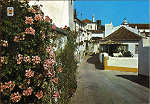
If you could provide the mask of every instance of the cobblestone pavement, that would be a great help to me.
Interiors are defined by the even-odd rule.
[[[149,94],[149,88],[133,81],[133,80],[128,79],[128,76],[137,78],[137,73],[131,72],[111,71],[104,71],[100,64],[100,67],[97,67],[98,64],[95,63],[99,61],[98,60],[96,56],[86,56],[86,57],[80,66],[79,65],[77,77],[78,77],[78,87],[76,92],[72,99],[71,104],[148,104]]]

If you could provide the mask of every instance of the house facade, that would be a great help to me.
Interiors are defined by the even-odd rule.
[[[124,19],[121,25],[114,27],[112,23],[112,22],[109,24],[105,24],[105,37],[107,37],[122,27],[124,27],[131,32],[139,35],[143,37],[147,36],[149,34],[150,30],[149,28],[150,24],[133,24],[129,23],[126,19]],[[132,43],[128,42],[129,43],[122,43],[124,44],[128,44],[128,45],[124,47],[128,47],[128,49],[134,56],[138,57],[138,44],[140,43],[134,42],[136,43]]]
[[[80,63],[85,55],[86,48],[86,44],[85,39],[86,41],[88,39],[87,34],[87,30],[86,32],[85,26],[86,24],[81,21],[77,16],[76,10],[74,10],[74,27],[73,25],[74,29],[74,30],[77,36],[76,43],[77,41],[77,48],[75,54],[77,61]]]
[[[135,32],[130,30],[127,26],[121,25],[116,31],[112,30],[115,32],[113,32],[106,37],[105,36],[105,40],[109,40],[117,42],[121,44],[122,45],[118,48],[118,52],[119,50],[122,51],[130,51],[133,56],[134,57],[138,57],[138,47],[139,39],[140,41],[142,37]]]
[[[75,9],[74,11],[74,30],[77,34],[77,39],[76,41],[78,45],[77,48],[76,54],[78,57],[79,62],[81,62],[84,56],[89,53],[98,53],[99,46],[98,41],[99,43],[99,39],[101,39],[104,35],[104,26],[101,25],[101,20],[97,20],[95,23],[95,18],[93,15],[92,20],[87,19],[81,20],[77,17],[77,14]]]
[[[87,31],[88,35],[88,39],[87,46],[88,52],[93,53],[99,53],[99,44],[98,44],[100,39],[104,38],[104,26],[101,25],[101,20],[96,20],[95,22],[95,18],[96,17],[92,16],[92,20],[86,19],[82,20],[82,22],[86,24],[85,27]]]

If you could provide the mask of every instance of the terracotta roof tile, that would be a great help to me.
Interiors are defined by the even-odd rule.
[[[105,31],[101,30],[87,30],[93,33],[103,33]]]
[[[124,27],[120,27],[120,28],[105,38],[105,40],[119,41],[137,41],[141,39],[142,37],[137,34],[134,33],[130,31]]]
[[[133,28],[137,27],[137,29],[150,29],[150,24],[129,24],[129,26]]]
[[[84,23],[92,23],[92,21],[87,19],[81,21]]]

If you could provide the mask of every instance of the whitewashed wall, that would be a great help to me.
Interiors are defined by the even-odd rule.
[[[96,23],[87,23],[86,27],[85,25],[86,29],[91,30],[97,30],[97,27]]]
[[[150,29],[139,29],[140,32],[150,32]]]
[[[55,23],[57,27],[64,27],[66,25],[72,28],[71,29],[73,28],[73,1],[71,5],[71,0],[59,0],[61,1],[53,0],[40,0],[39,2],[37,1],[30,1],[29,4],[31,5],[35,4],[39,5],[41,4],[44,6],[41,8],[44,13],[45,16],[49,16],[53,21],[53,23]]]
[[[54,42],[56,45],[57,46],[52,48],[54,48],[54,51],[64,49],[64,48],[67,43],[67,37],[66,36],[62,36],[62,37],[54,41]]]
[[[145,40],[143,37],[143,47],[150,47],[150,37],[149,38],[145,38]]]
[[[104,37],[104,33],[94,33],[93,32],[92,37],[102,37],[103,38]]]
[[[130,51],[133,55],[133,57],[138,57],[138,53],[137,55],[135,52],[136,45],[138,45],[138,43],[128,43],[128,51]]]
[[[96,53],[94,54],[99,53],[99,43],[93,43],[94,47],[94,51],[92,52]]]
[[[113,32],[113,28],[114,28],[112,24],[112,23],[108,24],[105,24],[105,37],[106,37]]]
[[[150,76],[150,72],[149,74],[150,70],[150,38],[147,39],[149,40],[144,39],[139,42],[139,74],[142,75],[146,76]],[[145,42],[146,40],[147,42]],[[144,44],[146,43],[146,45]]]
[[[138,57],[134,58],[120,57],[110,57],[109,55],[107,62],[108,66],[112,66],[121,67],[136,68],[138,68]]]

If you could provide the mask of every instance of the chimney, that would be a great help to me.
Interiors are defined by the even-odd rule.
[[[97,25],[101,25],[101,20],[96,20]]]
[[[102,20],[96,20],[97,28],[98,29],[100,29],[101,21]]]
[[[95,22],[95,16],[92,16],[92,22]]]
[[[77,13],[75,8],[74,11],[74,18],[77,18]]]

